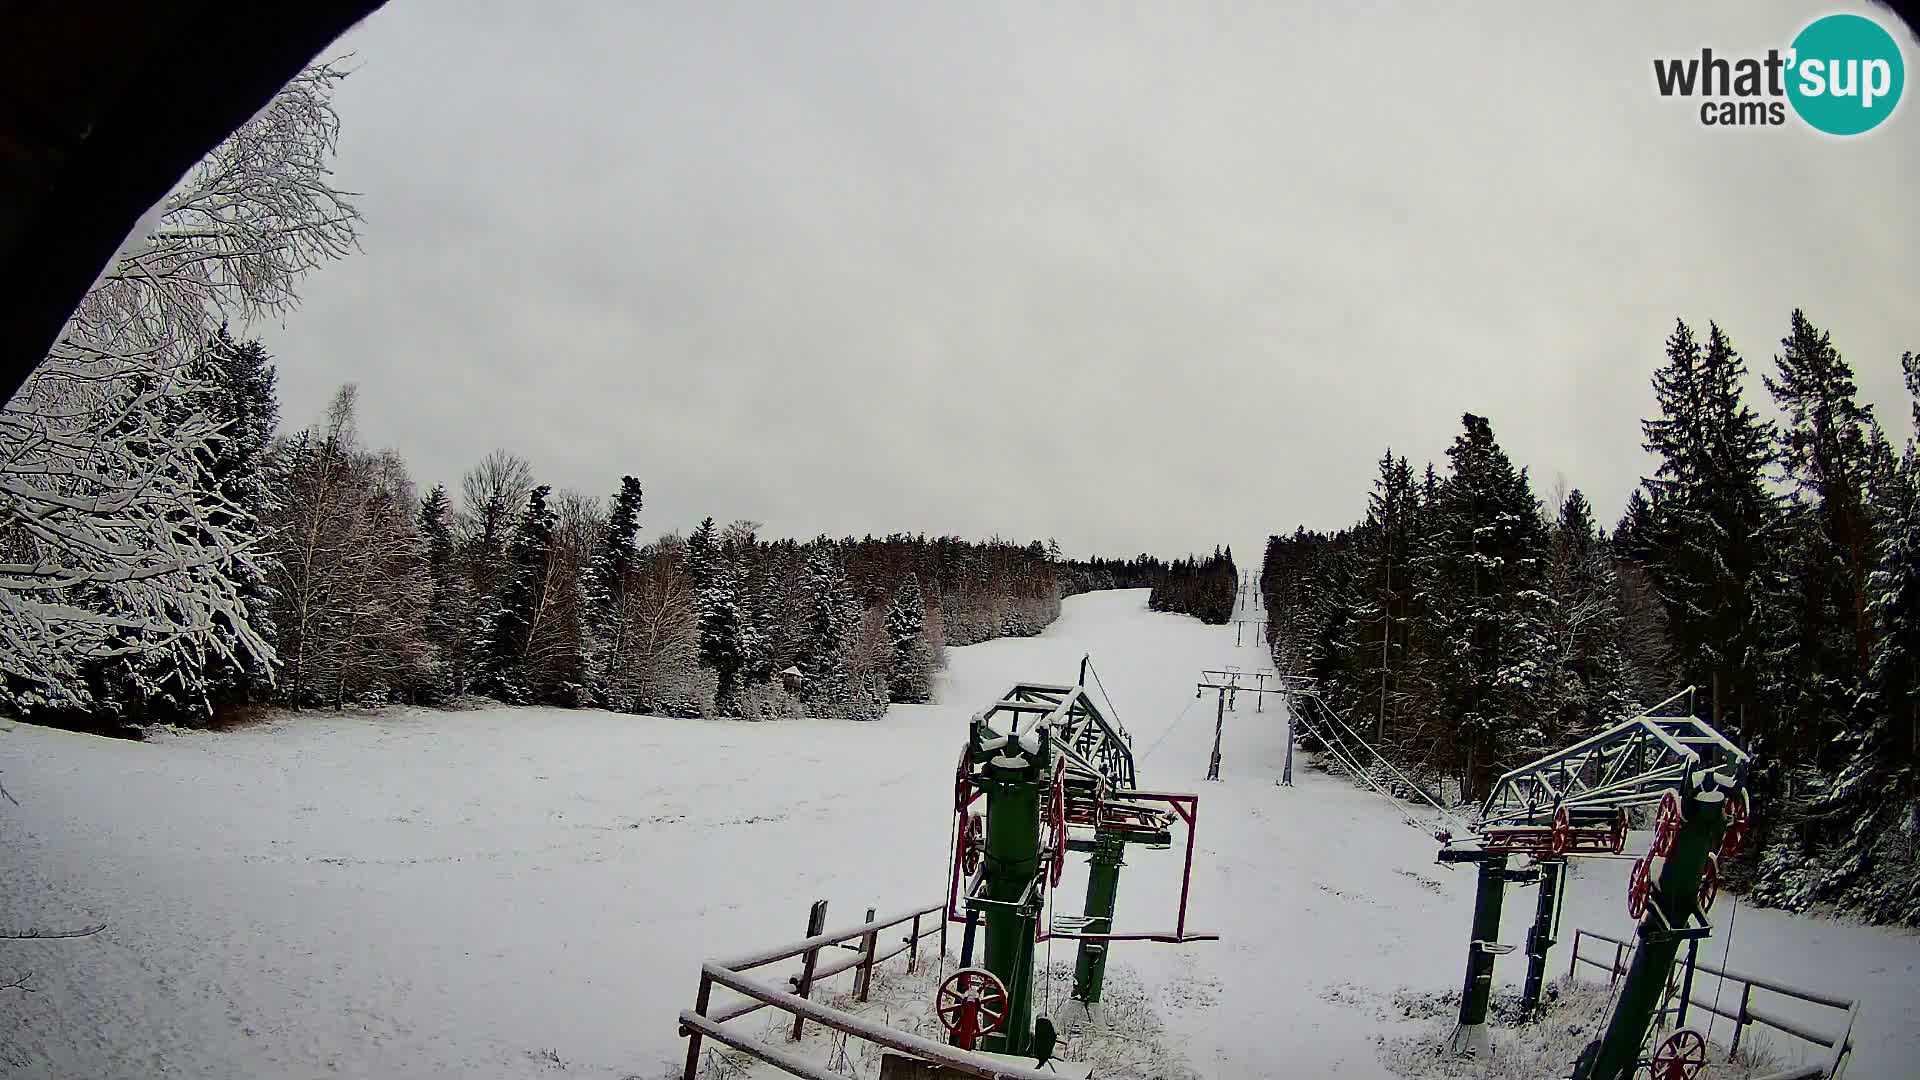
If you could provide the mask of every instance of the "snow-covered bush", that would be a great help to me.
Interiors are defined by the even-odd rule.
[[[1559,978],[1546,986],[1539,1020],[1518,1024],[1519,994],[1510,990],[1495,994],[1490,1006],[1494,1018],[1492,1054],[1483,1058],[1462,1058],[1452,1053],[1449,1045],[1458,1014],[1458,994],[1399,994],[1393,1000],[1393,1012],[1420,1025],[1410,1034],[1378,1037],[1382,1064],[1393,1074],[1413,1080],[1533,1080],[1567,1075],[1585,1047],[1604,1033],[1613,998],[1607,986]],[[1725,1048],[1716,1043],[1709,1046],[1710,1074],[1717,1080],[1745,1080],[1772,1070],[1773,1058],[1760,1047],[1748,1052],[1749,1035],[1738,1058],[1730,1062]],[[1670,1034],[1662,1030],[1654,1035],[1656,1042]]]
[[[752,683],[743,688],[738,696],[739,711],[743,718],[753,720],[774,720],[795,719],[805,715],[800,698],[788,693],[779,683]]]

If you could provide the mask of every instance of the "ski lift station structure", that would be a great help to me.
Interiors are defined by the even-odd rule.
[[[1072,997],[1091,1004],[1101,1000],[1108,950],[1122,940],[1179,943],[1218,939],[1216,934],[1191,932],[1186,926],[1199,796],[1140,789],[1129,737],[1102,710],[1085,684],[1091,661],[1084,657],[1076,685],[1019,683],[970,719],[955,778],[955,837],[946,918],[964,924],[961,967],[941,992],[962,1003],[982,995],[1003,1005],[990,1022],[963,1006],[950,1017],[943,1001],[942,1018],[957,1045],[1024,1055],[1035,1049],[1032,998],[1035,945],[1055,938],[1077,942]],[[1176,823],[1185,825],[1185,853],[1178,906],[1171,928],[1116,930],[1112,925],[1126,845],[1169,846]],[[1059,885],[1069,852],[1086,852],[1091,861],[1082,916],[1047,916],[1046,892]],[[979,932],[985,931],[983,966],[972,966]]]
[[[794,1032],[807,1019],[902,1054],[883,1057],[881,1076],[966,1076],[1043,1080],[1088,1073],[1069,1062],[1052,1060],[1057,1035],[1048,1017],[1035,1015],[1035,947],[1059,938],[1077,943],[1071,998],[1091,1005],[1101,1000],[1109,950],[1118,942],[1192,943],[1219,939],[1187,927],[1199,801],[1197,794],[1141,789],[1130,737],[1112,716],[1110,699],[1090,693],[1091,657],[1083,657],[1074,685],[1018,682],[969,719],[953,780],[952,835],[945,896],[941,902],[834,933],[823,932],[824,902],[815,905],[804,940],[734,959],[704,963],[695,1008],[681,1012],[681,1033],[689,1039],[685,1080],[697,1077],[702,1038],[712,1038],[798,1076],[827,1080],[835,1075],[797,1054],[723,1028],[723,1022],[770,1005],[794,1014]],[[807,998],[812,981],[838,971],[858,969],[862,1000],[877,961],[907,950],[911,968],[928,914],[939,915],[944,956],[947,925],[961,927],[960,968],[939,983],[932,1006],[948,1038],[943,1045]],[[1166,924],[1140,930],[1113,926],[1126,846],[1173,848],[1177,833],[1185,834],[1179,899]],[[1088,883],[1081,915],[1059,915],[1050,902],[1071,852],[1089,855]],[[795,993],[748,974],[754,968],[793,957],[806,957],[801,975],[789,981]],[[882,956],[876,951],[879,933],[912,922],[903,943]],[[816,957],[835,945],[851,945],[865,954],[816,968]],[[709,999],[714,985],[745,995],[746,1001],[716,1007]]]
[[[1020,1077],[1068,1074],[1068,1062],[1049,1062],[1057,1035],[1048,1017],[1035,1015],[1035,948],[1057,938],[1076,942],[1072,999],[1091,1004],[1101,999],[1109,950],[1119,942],[1191,943],[1219,937],[1187,927],[1199,796],[1140,787],[1130,738],[1089,688],[1090,658],[1083,658],[1075,684],[1018,682],[969,719],[953,780],[951,844],[944,899],[888,922],[872,920],[836,939],[810,924],[808,940],[754,957],[810,956],[796,996],[755,982],[726,964],[705,965],[699,1006],[681,1015],[692,1078],[703,1032],[804,1077],[827,1074],[789,1052],[724,1033],[704,1009],[712,981],[796,1014],[905,1053],[893,1065],[934,1071],[882,1075]],[[1658,1080],[1694,1080],[1704,1064],[1705,1039],[1681,1028],[1649,1053],[1647,1043],[1684,944],[1691,952],[1709,936],[1720,860],[1737,850],[1746,834],[1748,754],[1692,713],[1694,693],[1689,689],[1636,716],[1499,777],[1471,825],[1440,807],[1461,831],[1439,831],[1439,862],[1477,867],[1477,889],[1453,1050],[1462,1055],[1485,1054],[1491,1046],[1487,1023],[1495,959],[1514,948],[1497,942],[1506,885],[1538,884],[1536,918],[1528,933],[1524,1012],[1537,1010],[1570,858],[1622,857],[1632,808],[1657,807],[1652,849],[1635,862],[1627,907],[1637,923],[1635,944],[1603,1031],[1571,1065],[1573,1080],[1625,1080],[1650,1067]],[[961,928],[960,968],[939,983],[932,1006],[947,1036],[944,1046],[805,999],[815,953],[839,940],[864,939],[867,957],[862,986],[871,978],[875,934],[910,917],[915,927],[899,950],[917,948],[924,914]],[[1185,840],[1178,904],[1164,926],[1116,929],[1113,920],[1127,845],[1172,848],[1178,833]],[[1402,784],[1419,788],[1377,755],[1307,682],[1283,678],[1288,720],[1327,740],[1338,724],[1349,763],[1364,749]],[[1057,915],[1048,901],[1073,853],[1090,857],[1086,894],[1080,915]],[[1384,797],[1393,796],[1371,775],[1362,777]]]
[[[1573,1080],[1623,1080],[1648,1067],[1659,1080],[1692,1080],[1704,1064],[1706,1042],[1696,1031],[1678,1030],[1648,1055],[1645,1048],[1683,943],[1691,956],[1714,929],[1709,914],[1718,892],[1718,860],[1737,851],[1746,834],[1748,754],[1693,714],[1695,691],[1691,687],[1638,715],[1500,776],[1480,809],[1478,825],[1463,839],[1440,833],[1440,862],[1477,865],[1478,881],[1454,1052],[1479,1055],[1489,1049],[1487,1018],[1495,959],[1512,948],[1497,943],[1505,885],[1516,882],[1538,884],[1536,916],[1527,936],[1528,970],[1521,1007],[1530,1017],[1537,1009],[1568,858],[1622,855],[1632,807],[1657,806],[1652,848],[1634,863],[1626,904],[1637,925],[1632,961],[1618,990],[1602,1037],[1588,1044],[1573,1068]],[[1515,855],[1531,856],[1534,866],[1513,869],[1508,862]]]
[[[1527,934],[1528,969],[1522,995],[1522,1014],[1536,1016],[1564,893],[1566,859],[1623,855],[1632,808],[1657,806],[1652,848],[1635,862],[1629,883],[1628,914],[1638,923],[1633,959],[1614,1000],[1604,1037],[1590,1043],[1572,1067],[1574,1080],[1622,1080],[1650,1066],[1658,1080],[1693,1080],[1704,1064],[1706,1040],[1682,1028],[1647,1055],[1646,1044],[1683,943],[1689,950],[1681,999],[1689,994],[1698,944],[1713,932],[1708,915],[1718,894],[1719,861],[1739,851],[1748,830],[1746,779],[1750,756],[1695,714],[1697,692],[1692,686],[1616,725],[1501,775],[1479,809],[1476,825],[1460,819],[1394,766],[1321,697],[1313,678],[1281,674],[1276,689],[1240,683],[1243,673],[1231,669],[1205,672],[1201,686],[1218,690],[1225,711],[1234,692],[1279,693],[1288,701],[1287,759],[1281,785],[1290,787],[1295,723],[1310,733],[1349,771],[1383,797],[1399,804],[1376,771],[1406,796],[1423,798],[1460,831],[1439,831],[1440,863],[1477,865],[1479,871],[1466,972],[1451,1050],[1462,1056],[1481,1056],[1492,1048],[1487,1024],[1495,959],[1514,948],[1497,941],[1506,885],[1538,884],[1535,919]],[[1531,856],[1533,866],[1509,867],[1514,855]],[[1217,774],[1219,756],[1217,726],[1213,768]]]

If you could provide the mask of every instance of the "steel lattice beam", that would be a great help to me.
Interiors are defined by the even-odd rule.
[[[1481,808],[1481,829],[1543,824],[1561,807],[1571,811],[1612,809],[1655,802],[1664,792],[1677,789],[1691,770],[1704,766],[1732,765],[1743,770],[1750,757],[1705,722],[1692,716],[1664,716],[1656,714],[1692,693],[1691,688],[1644,712],[1567,748],[1502,775]]]

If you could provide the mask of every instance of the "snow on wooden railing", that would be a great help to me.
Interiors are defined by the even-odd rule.
[[[944,955],[946,920],[940,917],[932,928],[922,928],[927,917],[943,912],[944,904],[927,905],[878,919],[870,908],[865,923],[836,931],[823,931],[826,901],[818,901],[810,908],[807,938],[734,958],[713,960],[703,964],[694,1007],[679,1014],[680,1032],[690,1040],[683,1080],[696,1080],[703,1039],[710,1038],[808,1080],[845,1080],[800,1055],[724,1028],[723,1023],[770,1006],[794,1015],[792,1038],[797,1040],[807,1019],[855,1037],[975,1076],[1011,1080],[1058,1080],[1057,1074],[1016,1067],[913,1035],[808,999],[815,983],[849,970],[857,970],[855,986],[859,1000],[868,1001],[874,967],[906,951],[909,973],[916,969],[920,940],[938,934]],[[801,972],[786,979],[787,989],[749,976],[745,972],[796,957],[802,960]],[[715,983],[744,997],[714,1010],[711,997]],[[899,942],[882,951],[878,942],[884,933],[902,925],[910,927]],[[822,951],[847,947],[851,954],[822,962]]]
[[[1808,990],[1773,979],[1749,975],[1700,961],[1694,968],[1740,986],[1738,1002],[1731,1013],[1714,1001],[1704,1001],[1691,995],[1667,1012],[1679,1014],[1683,1022],[1685,1007],[1697,1007],[1736,1024],[1729,1052],[1737,1052],[1745,1029],[1751,1024],[1766,1026],[1828,1050],[1826,1062],[1811,1072],[1799,1068],[1780,1075],[1780,1080],[1790,1077],[1836,1077],[1852,1050],[1851,1036],[1859,1011],[1859,1000]],[[1572,978],[1580,963],[1609,970],[1609,985],[1625,974],[1633,946],[1626,941],[1600,933],[1575,928],[1568,977]],[[1822,1031],[1797,1020],[1752,1007],[1753,990],[1757,989],[1844,1013],[1843,1022],[1838,1031]],[[1580,945],[1587,938],[1614,945],[1613,956],[1604,960],[1581,954]]]

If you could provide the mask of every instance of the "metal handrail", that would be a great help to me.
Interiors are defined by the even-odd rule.
[[[1060,1080],[1057,1072],[1013,1065],[1002,1060],[969,1052],[861,1018],[781,990],[714,963],[706,963],[702,970],[703,978],[838,1031],[988,1080]],[[814,1076],[818,1067],[750,1039],[737,1038],[729,1044],[802,1076]],[[705,1019],[694,1011],[683,1011],[681,1018],[683,1023],[691,1019]],[[789,1068],[789,1063],[804,1066],[804,1072]]]
[[[1813,1072],[1795,1071],[1779,1074],[1778,1080],[1808,1076],[1836,1076],[1853,1049],[1851,1037],[1858,1015],[1860,1001],[1795,986],[1772,978],[1757,976],[1699,961],[1694,968],[1740,985],[1740,995],[1732,1013],[1712,1001],[1703,1001],[1688,994],[1686,1006],[1701,1008],[1735,1023],[1735,1032],[1729,1051],[1737,1051],[1746,1026],[1758,1023],[1831,1051],[1825,1065]],[[1611,982],[1627,973],[1624,957],[1633,949],[1628,941],[1597,932],[1575,928],[1568,973],[1571,979],[1580,963],[1609,970]],[[1845,1011],[1844,1023],[1838,1032],[1816,1030],[1795,1020],[1752,1006],[1751,996],[1755,988],[1818,1006]],[[1611,963],[1580,954],[1580,943],[1588,937],[1616,946]]]
[[[704,962],[694,1007],[679,1014],[681,1034],[689,1039],[684,1080],[696,1080],[703,1038],[710,1038],[808,1080],[841,1080],[828,1070],[788,1050],[721,1027],[726,1022],[770,1006],[796,1016],[795,1027],[805,1018],[849,1035],[942,1064],[971,1076],[1010,1080],[1058,1080],[1057,1074],[1013,1066],[1003,1060],[974,1054],[871,1022],[863,1017],[813,1001],[806,996],[817,982],[848,970],[860,970],[856,985],[863,1001],[875,966],[905,951],[916,950],[920,939],[940,933],[944,947],[945,918],[937,919],[930,929],[921,929],[922,917],[944,912],[945,904],[932,904],[734,958]],[[792,992],[748,976],[745,972],[783,960],[805,956],[807,963],[801,974],[787,979]],[[877,944],[880,933],[909,922],[913,927],[903,940],[882,952]],[[815,961],[820,951],[858,941],[855,953],[818,966]],[[714,1009],[711,992],[715,984],[743,995],[744,999]]]
[[[871,931],[884,930],[922,915],[940,911],[944,905],[935,904],[909,910],[882,918],[868,921],[855,927],[822,933],[788,945],[783,945],[740,957],[712,961],[733,970],[747,970],[799,956],[809,951],[851,940]]]

